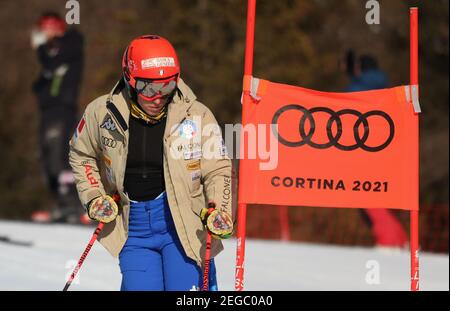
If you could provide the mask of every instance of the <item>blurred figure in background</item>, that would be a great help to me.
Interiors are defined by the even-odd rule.
[[[379,68],[377,59],[370,55],[362,55],[356,59],[354,51],[348,51],[346,55],[345,67],[344,69],[351,80],[350,84],[346,89],[347,92],[355,92],[389,88],[388,76]],[[389,210],[385,209],[359,209],[362,217],[371,229],[377,247],[406,247],[408,243],[408,237],[401,224]]]
[[[354,92],[372,90],[388,88],[389,84],[388,79],[385,73],[380,69],[379,70],[378,62],[375,58],[370,55],[361,55],[355,63],[355,58],[354,52],[350,51],[347,54],[347,60],[348,64],[346,70],[347,74],[350,76],[351,82],[346,91],[349,92]]]
[[[67,29],[65,21],[56,13],[48,12],[41,16],[31,33],[31,46],[36,51],[38,60],[41,65],[41,71],[33,86],[33,91],[36,95],[40,114],[39,142],[40,146],[40,158],[47,181],[48,187],[55,202],[55,207],[49,212],[38,212],[32,215],[33,220],[40,221],[67,222],[76,223],[84,218],[79,212],[80,208],[72,172],[68,160],[69,147],[68,143],[77,123],[77,101],[82,74],[83,60],[83,36],[74,29]]]

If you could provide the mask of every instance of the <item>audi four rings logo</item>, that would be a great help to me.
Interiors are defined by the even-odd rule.
[[[352,151],[359,148],[368,152],[378,152],[388,147],[394,138],[395,132],[395,126],[393,121],[389,115],[385,112],[376,110],[363,113],[350,109],[344,109],[336,112],[326,107],[316,107],[311,109],[307,109],[299,105],[291,104],[293,105],[287,105],[277,110],[272,119],[272,124],[278,124],[279,119],[282,114],[291,110],[301,111],[303,115],[300,120],[299,125],[299,131],[301,138],[299,141],[290,141],[284,138],[280,135],[274,126],[273,129],[275,135],[280,143],[289,147],[299,147],[305,145],[318,149],[327,149],[331,147],[335,147],[340,150],[345,151]],[[377,146],[370,146],[366,144],[370,133],[370,129],[368,119],[373,116],[377,116],[383,118],[389,126],[389,135],[385,142]],[[313,138],[316,128],[315,121],[313,115],[318,112],[330,114],[326,127],[328,142],[322,144],[313,142]],[[357,121],[353,124],[353,133],[356,143],[352,145],[344,145],[340,143],[343,132],[343,123],[340,117],[344,115],[352,115],[357,117]],[[305,128],[305,124],[308,119],[310,127],[308,133]],[[338,130],[333,134],[332,127],[335,122]],[[363,136],[360,135],[359,128],[363,124]]]
[[[103,136],[102,137],[102,144],[108,147],[115,148],[117,145],[117,141],[113,139]]]

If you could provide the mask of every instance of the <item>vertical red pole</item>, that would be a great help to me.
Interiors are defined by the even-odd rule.
[[[411,291],[419,291],[419,205],[419,196],[417,199],[417,205],[415,209],[410,212],[410,240],[411,262]],[[410,9],[410,82],[411,86],[419,86],[419,54],[418,56],[419,39],[418,8],[416,7]],[[419,139],[419,118],[417,114],[417,123],[415,131],[417,132],[417,139]],[[419,175],[419,149],[416,151],[417,155],[417,175]],[[417,183],[417,193],[419,193],[419,183]]]
[[[244,268],[245,250],[246,228],[246,213],[247,205],[244,203],[238,203],[238,210],[237,247],[236,262],[235,287],[236,291],[242,291],[244,288]],[[255,17],[256,13],[256,0],[248,0],[247,21],[246,40],[245,61],[244,76],[252,76],[253,66],[254,40]],[[247,123],[248,115],[248,107],[251,103],[250,91],[244,91],[243,94],[242,117],[242,128],[244,128]],[[246,179],[244,167],[246,164],[246,159],[240,159],[239,168],[238,195],[239,199],[241,198],[242,187],[245,186]],[[244,134],[245,133],[241,132],[241,155],[245,154],[242,149],[245,145]]]
[[[288,206],[284,205],[282,206],[278,206],[279,212],[280,226],[281,236],[281,240],[284,241],[290,241],[290,230],[288,212]]]

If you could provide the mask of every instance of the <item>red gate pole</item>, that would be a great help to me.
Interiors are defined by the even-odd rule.
[[[288,206],[284,205],[280,205],[279,207],[278,205],[279,214],[280,226],[281,240],[284,241],[290,241],[290,230],[289,221],[288,210]]]
[[[410,241],[411,263],[411,291],[419,291],[419,205],[419,198],[417,198],[416,208],[410,212]],[[417,87],[417,91],[419,91],[419,61],[418,48],[419,40],[418,7],[410,8],[410,84],[411,84],[410,88]],[[419,134],[419,116],[417,117],[417,133]],[[417,193],[419,193],[419,183],[417,183]],[[419,167],[417,167],[417,173],[419,176]],[[419,150],[417,150],[417,157],[419,157]],[[419,139],[419,135],[416,138]]]
[[[238,220],[237,237],[236,269],[235,276],[235,287],[236,291],[242,291],[244,288],[244,267],[245,251],[246,229],[246,219],[247,205],[244,203],[238,203],[238,211],[237,216]],[[253,69],[254,38],[255,26],[256,4],[256,0],[248,0],[247,19],[246,42],[245,61],[244,76],[251,76]],[[248,119],[248,107],[251,103],[250,91],[243,91],[242,116],[242,128],[244,129]],[[242,187],[246,185],[246,181],[244,169],[243,169],[246,164],[246,159],[240,158],[239,167],[238,196],[240,201],[242,197]],[[244,138],[244,131],[241,131],[240,157],[245,154],[242,149],[246,146]]]

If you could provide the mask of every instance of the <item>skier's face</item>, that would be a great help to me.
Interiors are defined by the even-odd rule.
[[[136,79],[136,83],[135,88],[137,95],[138,103],[141,107],[148,115],[153,116],[157,116],[168,102],[169,98],[175,90],[177,85],[176,80],[176,76],[169,78],[165,80],[154,80]]]
[[[137,99],[138,103],[143,110],[145,112],[150,116],[157,116],[166,104],[167,104],[168,98],[166,97],[157,98],[153,100],[147,100],[144,98],[138,95]]]

